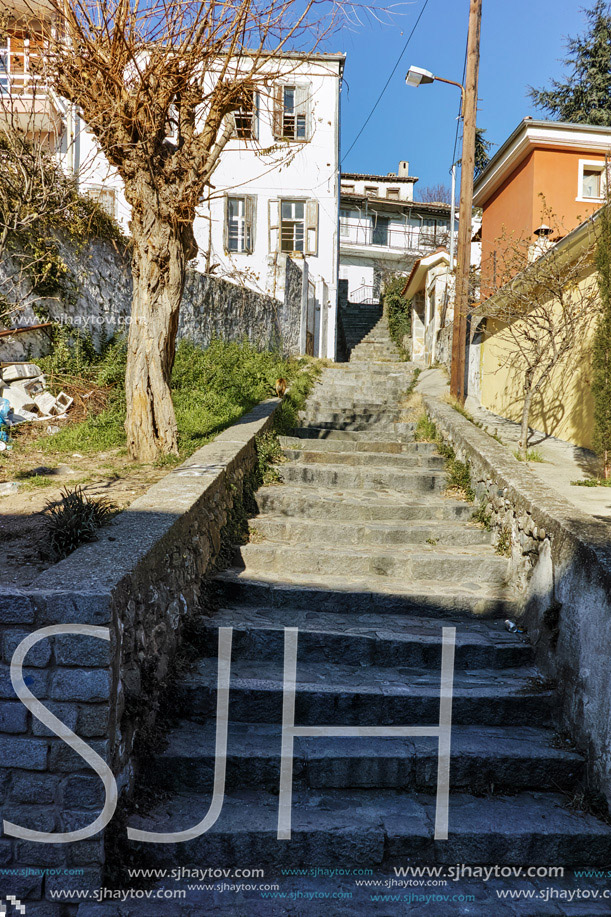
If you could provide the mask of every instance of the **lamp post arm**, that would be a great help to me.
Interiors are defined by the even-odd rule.
[[[459,88],[461,92],[461,117],[464,108],[465,92],[465,87],[459,82],[444,78],[435,76],[435,80],[438,81],[453,85]]]

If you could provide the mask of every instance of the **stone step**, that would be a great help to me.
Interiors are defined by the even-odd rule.
[[[368,427],[362,430],[339,429],[327,426],[319,426],[312,424],[307,426],[301,426],[294,429],[293,434],[299,438],[303,438],[327,441],[354,442],[388,442],[388,434],[381,432],[374,432]],[[401,423],[402,432],[398,432],[396,423],[391,434],[394,441],[403,443],[414,442],[414,435],[415,423]]]
[[[435,580],[446,583],[461,580],[485,581],[498,586],[504,585],[508,574],[508,560],[493,553],[489,546],[475,545],[456,547],[441,545],[412,545],[390,546],[365,544],[361,545],[289,545],[279,542],[264,541],[235,546],[234,564],[242,567],[251,575],[261,572],[315,574],[319,576],[336,575],[390,579],[405,584],[420,580]]]
[[[207,833],[185,843],[142,845],[150,862],[165,867],[189,864],[225,867],[235,863],[261,866],[294,868],[296,863],[328,868],[331,863],[352,866],[391,864],[404,865],[411,857],[415,862],[435,864],[572,865],[606,866],[611,858],[611,828],[591,815],[569,808],[567,798],[559,794],[524,791],[515,795],[477,798],[463,793],[450,794],[448,840],[434,840],[435,796],[383,790],[327,790],[317,793],[295,789],[292,800],[290,841],[277,839],[278,815],[278,795],[244,787],[227,794],[218,821]],[[166,832],[188,829],[204,817],[210,806],[210,794],[180,794],[160,803],[148,814],[131,816],[129,825],[142,830]]]
[[[313,611],[387,614],[411,614],[439,619],[456,618],[464,624],[466,615],[479,619],[515,617],[520,611],[513,589],[505,586],[497,587],[482,581],[472,582],[459,579],[448,585],[435,580],[422,581],[409,584],[384,579],[380,577],[363,579],[344,575],[318,577],[314,574],[264,573],[252,574],[236,567],[227,569],[215,577],[215,590],[219,603],[255,606],[291,607]]]
[[[430,469],[442,469],[446,466],[443,457],[439,455],[423,454],[391,454],[378,452],[332,451],[311,450],[304,447],[298,449],[284,448],[284,454],[289,460],[298,461],[304,464],[328,463],[336,465],[365,466],[371,467],[381,465],[385,467],[391,466],[408,469],[417,469],[421,468]]]
[[[328,407],[333,406],[333,414],[342,413],[346,415],[362,417],[365,413],[374,417],[379,415],[388,416],[399,416],[399,411],[396,399],[382,398],[374,399],[371,393],[362,393],[360,397],[352,397],[348,395],[328,397],[328,393],[321,392],[311,396],[307,403],[307,407],[305,413],[309,416],[315,417],[331,413]]]
[[[306,442],[301,438],[294,436],[280,436],[279,440],[284,449],[303,449],[308,451],[340,453],[381,453],[385,455],[401,455],[421,457],[426,456],[436,456],[438,447],[434,443],[414,442],[401,442],[393,439],[377,441],[337,439],[330,439],[314,440],[306,438]]]
[[[307,611],[292,607],[265,607],[234,606],[215,610],[213,617],[201,619],[198,624],[198,635],[203,656],[215,656],[218,644],[218,626],[233,626],[232,657],[256,660],[277,660],[283,658],[284,627],[299,627],[299,662],[340,662],[351,665],[431,667],[438,670],[441,659],[441,634],[443,626],[457,626],[455,621],[389,613],[381,614],[342,612]],[[460,669],[486,668],[490,669],[515,668],[533,663],[533,649],[523,636],[509,634],[503,623],[494,621],[469,621],[469,626],[456,629],[455,668]]]
[[[559,792],[574,785],[583,775],[583,758],[572,750],[554,747],[551,731],[530,727],[521,730],[499,727],[457,726],[452,731],[450,791],[467,790],[485,794],[493,787],[496,794],[531,789]],[[294,746],[294,787],[350,789],[359,788],[407,789],[411,792],[436,792],[438,743],[435,737],[323,737],[299,737]],[[216,725],[184,721],[170,732],[166,748],[145,766],[145,778],[166,791],[206,793],[212,792],[216,741]],[[231,723],[229,727],[226,784],[227,789],[251,787],[273,792],[279,787],[281,725]]]
[[[380,432],[391,433],[398,432],[395,425],[401,422],[397,419],[387,419],[382,416],[374,415],[367,415],[332,413],[324,414],[303,412],[299,418],[301,426],[311,426],[318,429],[337,430],[347,430],[357,432],[369,432],[373,429]]]
[[[348,489],[393,490],[408,493],[441,493],[445,488],[448,479],[444,471],[402,471],[390,466],[379,466],[371,469],[358,467],[352,468],[341,465],[325,464],[311,465],[294,462],[276,467],[281,480],[289,484],[309,484],[323,488],[335,487]]]
[[[473,506],[465,502],[454,500],[442,495],[409,497],[403,493],[391,492],[375,494],[351,491],[343,492],[286,485],[281,487],[275,486],[261,488],[254,497],[261,513],[271,513],[315,520],[339,520],[345,522],[402,522],[406,523],[457,520],[470,521],[473,514]]]
[[[308,662],[297,665],[295,707],[295,724],[300,725],[333,726],[398,725],[409,726],[436,726],[439,718],[440,669],[409,667],[368,667]],[[491,670],[454,670],[453,682],[452,725],[499,726],[548,726],[554,693],[537,681],[537,668],[523,666],[515,669]],[[283,656],[273,661],[240,659],[232,659],[229,717],[231,722],[281,724],[283,704]],[[199,660],[191,671],[176,682],[173,691],[175,711],[188,711],[189,718],[201,722],[214,722],[217,702],[217,659],[213,657]]]
[[[432,521],[407,526],[401,522],[382,522],[360,523],[341,522],[337,520],[319,521],[301,517],[296,511],[289,516],[265,514],[250,520],[250,528],[254,541],[261,537],[267,540],[292,545],[301,544],[305,545],[318,544],[369,546],[383,545],[394,546],[409,545],[454,546],[487,545],[491,543],[492,533],[474,523],[467,525],[458,521],[453,523]]]
[[[383,374],[389,372],[394,372],[406,367],[405,372],[413,372],[415,364],[402,361],[395,358],[394,360],[377,360],[365,359],[361,357],[352,358],[352,355],[349,364],[342,364],[342,368],[345,366],[350,368],[357,372],[370,372],[376,374]]]

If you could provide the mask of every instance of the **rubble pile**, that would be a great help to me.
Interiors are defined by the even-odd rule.
[[[62,391],[56,397],[47,390],[45,378],[41,370],[36,364],[24,362],[0,365],[0,398],[9,403],[3,405],[2,422],[8,426],[30,421],[40,421],[64,417],[74,400]]]

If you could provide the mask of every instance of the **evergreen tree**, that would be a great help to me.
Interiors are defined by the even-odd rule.
[[[530,89],[530,95],[537,107],[549,113],[554,119],[569,122],[596,125],[611,126],[611,12],[607,0],[597,0],[591,10],[584,10],[588,21],[588,29],[585,34],[566,40],[568,55],[564,62],[569,72],[565,82],[553,80],[549,89]]]
[[[493,145],[492,142],[485,138],[486,129],[476,128],[475,147],[475,155],[474,176],[476,180],[485,169],[490,159],[490,151]]]
[[[593,374],[592,389],[594,400],[594,448],[603,459],[605,479],[611,477],[611,204],[607,205],[601,212],[599,220],[599,235],[597,240],[596,263],[598,274],[598,284],[601,302],[601,312],[593,341]]]

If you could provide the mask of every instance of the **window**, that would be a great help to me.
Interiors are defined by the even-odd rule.
[[[99,186],[90,186],[85,189],[85,193],[91,198],[112,218],[116,218],[116,192],[114,188]]]
[[[348,237],[350,233],[349,221],[350,217],[350,211],[341,209],[340,212],[340,237]]]
[[[283,85],[277,87],[274,115],[274,136],[279,139],[307,141],[309,137],[310,129],[309,124],[310,120],[309,115],[310,87],[306,85]]]
[[[305,203],[302,201],[281,201],[280,250],[284,252],[304,252],[305,240]]]
[[[577,200],[602,200],[606,194],[605,163],[594,161],[580,160],[578,194]]]
[[[312,255],[317,255],[318,213],[318,202],[313,200],[285,200],[273,200],[269,202],[269,237],[270,251],[277,251],[289,254]]]
[[[8,38],[5,36],[0,38],[0,93],[4,94],[8,92],[9,88],[9,77],[8,73],[9,65]]]
[[[388,188],[386,194],[387,198],[390,199],[398,200],[400,196],[399,188]]]
[[[378,186],[374,185],[366,185],[364,189],[366,195],[370,195],[377,196],[378,192]]]
[[[355,185],[353,184],[347,184],[342,182],[341,185],[341,191],[347,193],[354,193],[355,191]]]
[[[236,253],[249,253],[253,252],[256,199],[250,195],[237,197],[229,196],[226,199],[225,238],[225,248],[227,252]]]
[[[246,93],[242,106],[234,114],[236,130],[236,135],[239,139],[246,140],[257,139],[258,133],[258,94],[251,90]]]

